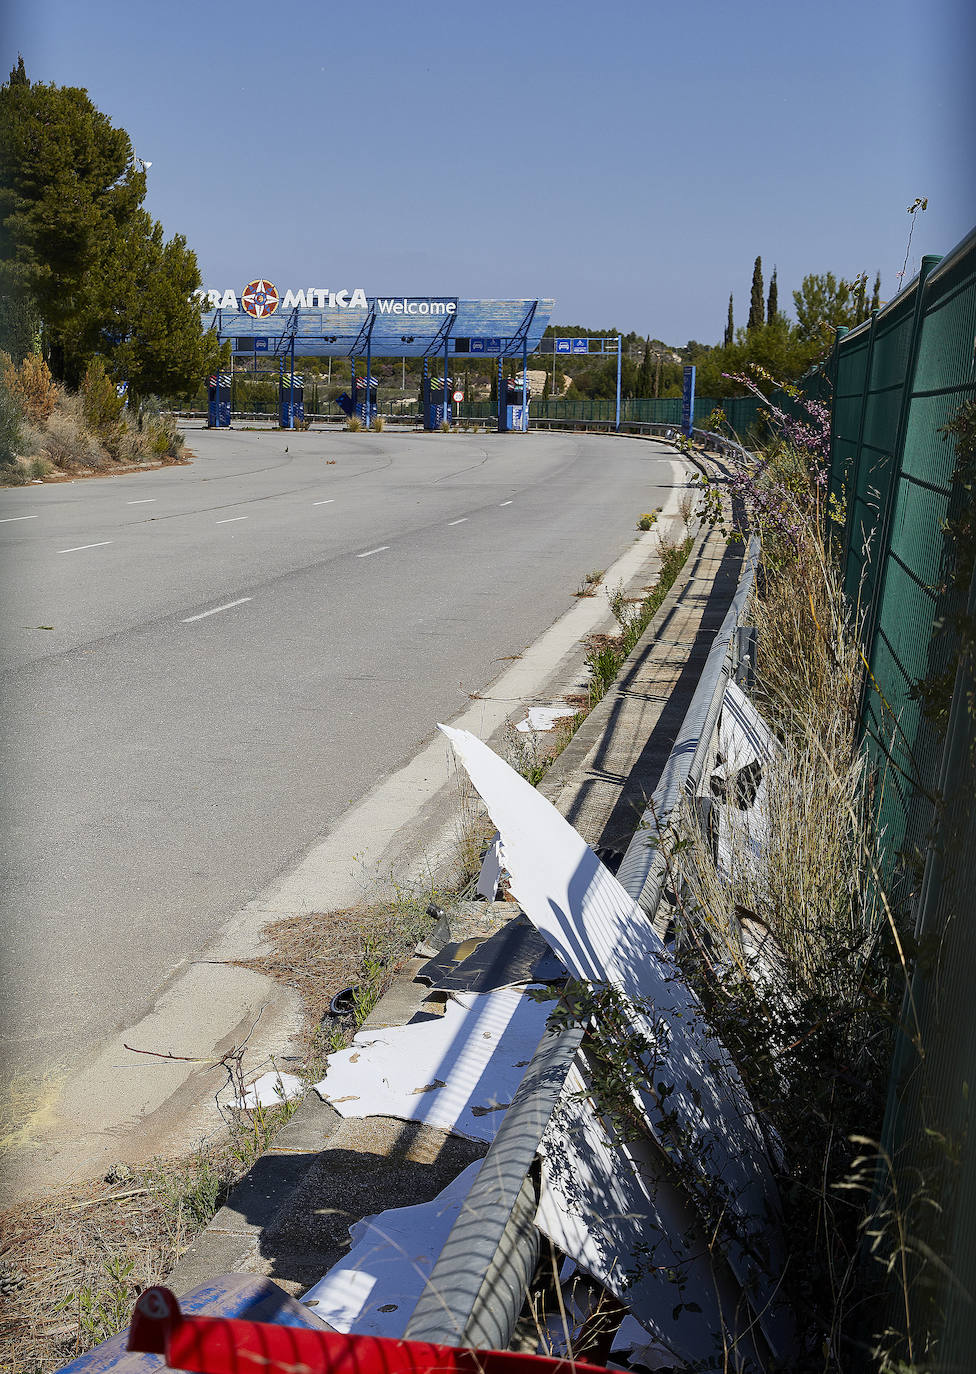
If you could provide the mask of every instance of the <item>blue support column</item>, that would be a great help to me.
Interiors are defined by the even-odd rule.
[[[498,378],[497,388],[498,398],[498,410],[497,421],[499,430],[503,429],[502,422],[502,415],[505,399],[503,396],[503,359],[501,354],[499,355],[497,372]]]
[[[617,342],[617,366],[616,389],[616,398],[615,431],[619,433],[620,425],[621,398],[622,343],[622,339],[618,335]]]
[[[368,428],[371,418],[371,333],[367,340],[366,365],[366,423]]]
[[[526,432],[528,428],[527,405],[528,398],[527,391],[527,337],[523,338],[522,355],[522,362],[523,366],[522,373],[522,430]]]
[[[358,397],[356,383],[355,358],[351,356],[350,360],[351,368],[351,391],[353,407],[353,414],[358,420],[359,416]]]
[[[448,338],[445,336],[444,351],[444,418],[450,423],[452,416],[452,402],[449,395],[448,388]]]
[[[430,409],[429,400],[429,360],[426,353],[423,358],[422,386],[421,387],[421,399],[423,415],[422,418],[424,430],[429,430],[431,418],[429,413]]]
[[[289,406],[289,428],[294,430],[294,389],[295,385],[294,378],[294,335],[291,340],[290,353],[290,383]]]
[[[220,414],[220,365],[218,361],[218,366],[216,372],[215,408],[214,415],[215,427],[220,427],[221,423]]]

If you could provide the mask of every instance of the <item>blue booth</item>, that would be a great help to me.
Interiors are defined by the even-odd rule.
[[[208,427],[231,427],[231,374],[227,373],[212,374],[208,379]]]
[[[282,374],[279,379],[279,415],[281,428],[295,428],[295,421],[304,422],[304,379],[301,374]]]
[[[450,423],[452,416],[452,403],[451,399],[452,379],[441,375],[430,376],[425,370],[422,401],[423,425],[425,431],[436,431],[445,420]]]
[[[501,380],[499,387],[499,399],[498,432],[527,432],[529,425],[529,411],[528,400],[531,393],[527,385],[524,394],[525,402],[523,406],[523,386],[520,380],[510,378]]]

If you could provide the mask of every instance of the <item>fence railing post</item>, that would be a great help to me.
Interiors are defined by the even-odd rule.
[[[875,663],[876,637],[887,577],[893,513],[897,501],[904,456],[905,437],[919,353],[926,295],[925,284],[927,276],[942,259],[937,255],[925,255],[921,260],[912,319],[909,354],[902,390],[891,458],[892,470],[887,501],[882,511],[874,556],[878,573],[872,602],[869,608],[864,637],[865,655],[869,667]],[[858,717],[862,731],[870,676],[865,673],[860,694]]]

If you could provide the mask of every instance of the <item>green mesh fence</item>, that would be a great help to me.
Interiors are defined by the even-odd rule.
[[[861,715],[865,749],[879,783],[879,819],[884,845],[882,882],[896,912],[907,925],[916,919],[935,961],[919,960],[904,1021],[913,1033],[902,1037],[894,1066],[884,1142],[913,1237],[908,1306],[916,1360],[923,1351],[925,1368],[945,1372],[970,1368],[976,1335],[976,1150],[969,1141],[976,1057],[976,1024],[972,991],[976,952],[976,885],[972,880],[976,809],[975,738],[972,696],[957,687],[948,741],[945,720],[959,652],[958,625],[966,589],[957,584],[953,522],[973,495],[973,472],[961,473],[957,444],[944,428],[966,402],[976,400],[976,230],[944,259],[924,259],[919,278],[867,324],[838,340],[835,350],[830,488],[844,520],[839,549],[848,600],[862,612],[864,653],[869,664]],[[902,1328],[905,1304],[901,1293],[894,1296]]]
[[[531,401],[531,420],[614,426],[616,414],[616,402],[612,399],[544,399],[533,397]],[[695,399],[694,423],[701,428],[720,408],[726,416],[726,427],[744,439],[761,424],[760,404],[754,397],[720,398],[702,396]],[[681,422],[682,398],[621,399],[620,419],[625,424],[658,424],[678,426]],[[459,419],[489,422],[495,419],[496,412],[489,401],[461,402]],[[779,401],[788,406],[788,399],[780,397]]]

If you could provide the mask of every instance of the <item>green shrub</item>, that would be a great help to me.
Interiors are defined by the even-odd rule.
[[[22,411],[16,399],[11,393],[4,378],[0,383],[0,465],[10,467],[14,464],[21,439],[21,431]]]
[[[117,394],[115,383],[108,376],[101,358],[95,358],[89,363],[82,382],[81,391],[84,421],[98,436],[110,437],[119,426],[124,407],[124,399]]]

